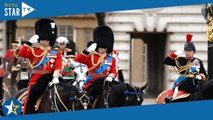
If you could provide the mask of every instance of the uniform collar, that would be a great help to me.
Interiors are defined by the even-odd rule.
[[[50,50],[52,48],[50,46],[46,47],[41,46],[40,49],[45,50]]]
[[[102,57],[105,56],[103,57],[107,56],[107,53],[103,54],[99,54],[99,53],[95,51],[96,52],[92,53],[98,55]]]

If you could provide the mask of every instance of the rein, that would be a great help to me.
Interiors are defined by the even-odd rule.
[[[129,92],[127,89],[124,93],[125,96],[132,95],[143,95],[145,93],[143,92]]]
[[[202,92],[201,91],[201,87],[202,87],[204,83],[202,84],[203,83],[199,80],[198,79],[198,84],[195,89],[193,93],[192,91],[192,95],[194,93],[196,93],[196,89],[198,93],[202,100],[206,100],[205,99],[203,96]],[[191,100],[192,100],[191,96],[190,99]]]
[[[54,91],[55,95],[53,96],[57,96],[55,97],[54,98],[54,102],[58,112],[59,112],[59,111],[56,101],[56,97],[57,97],[59,101],[63,107],[66,111],[70,111],[69,110],[61,99],[61,98],[58,92],[56,85],[54,85]]]
[[[129,100],[129,95],[136,95],[137,99],[137,101],[140,101],[140,95],[143,95],[145,93],[143,92],[137,92],[137,89],[133,86],[132,86],[135,92],[131,92],[128,90],[125,91],[124,94],[126,97],[126,101]],[[140,91],[141,91],[140,87],[139,90]]]

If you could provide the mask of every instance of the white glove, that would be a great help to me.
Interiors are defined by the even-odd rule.
[[[37,35],[33,35],[29,40],[29,42],[33,44],[33,43],[37,43],[39,38],[39,36]]]
[[[58,77],[54,77],[52,81],[53,84],[58,84],[59,82],[59,81]]]
[[[195,79],[201,80],[202,79],[201,75],[197,75],[196,74]]]
[[[91,52],[95,51],[95,50],[97,47],[97,43],[93,43],[87,48],[86,49],[87,52]]]
[[[106,81],[112,82],[113,78],[108,76],[108,77],[105,78]]]
[[[174,53],[176,56],[181,55],[183,53],[184,49],[180,48],[182,49],[179,49],[175,52]]]

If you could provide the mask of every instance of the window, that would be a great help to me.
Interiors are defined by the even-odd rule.
[[[143,76],[143,82],[147,82],[146,81],[148,78],[148,67],[147,69],[148,65],[147,67],[148,63],[148,60],[147,62],[148,56],[147,51],[148,53],[147,49],[147,45],[145,42],[143,45],[143,54],[142,52],[143,58],[143,74],[142,72]]]
[[[89,41],[93,41],[92,36],[92,29],[88,28],[85,28],[84,31],[85,41],[86,45]]]
[[[33,28],[29,28],[29,27],[25,29],[25,38],[23,39],[28,40],[34,35],[34,29]],[[18,37],[19,37],[19,36],[18,35]]]
[[[74,39],[74,31],[73,26],[59,26],[57,27],[58,31],[58,37],[61,36],[62,36],[66,37],[69,41],[73,41]]]

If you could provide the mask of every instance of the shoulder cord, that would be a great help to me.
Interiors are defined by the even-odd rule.
[[[33,56],[37,57],[38,58],[42,56],[42,58],[36,66],[33,66],[31,62],[30,62],[28,58],[27,61],[29,65],[32,69],[38,67],[42,62],[44,58],[48,52],[48,50],[44,50],[44,52],[40,55],[36,55],[33,48],[31,48],[31,49]]]
[[[175,61],[177,68],[176,70],[174,66],[174,70],[179,74],[183,71],[188,69],[191,65],[191,63],[189,62],[187,62],[187,65],[183,66],[179,65],[181,64],[179,63],[177,58],[176,57]],[[178,69],[178,70],[177,71],[177,69]],[[187,72],[187,71],[186,70],[186,72]],[[185,72],[185,74],[186,74],[186,73]]]
[[[95,65],[94,60],[94,54],[92,54],[91,57],[92,67],[87,70],[89,71],[93,69],[99,65],[99,64],[104,62],[104,59],[105,55],[100,56],[100,57]]]
[[[47,53],[48,50],[44,50],[44,52],[40,55],[36,55],[34,49],[31,47],[32,54],[36,57],[40,57]]]
[[[18,60],[20,58],[17,53],[16,51],[18,50],[14,50],[14,55]]]

